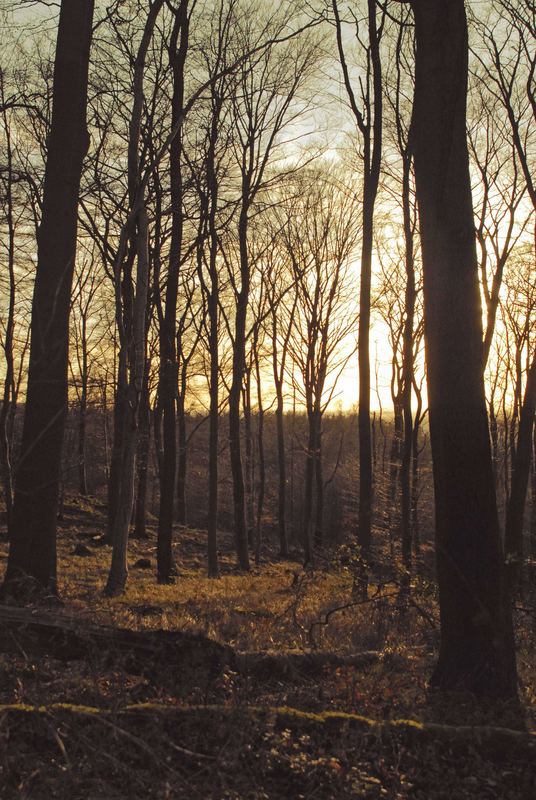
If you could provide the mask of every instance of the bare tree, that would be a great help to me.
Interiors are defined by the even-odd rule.
[[[177,302],[183,233],[182,133],[180,129],[170,145],[170,174],[172,223],[169,262],[166,280],[165,310],[160,333],[160,371],[159,394],[163,417],[163,459],[160,480],[160,505],[158,529],[157,566],[159,582],[171,583],[176,570],[173,562],[172,547],[172,532],[176,477],[177,455],[176,415],[177,384],[178,380],[176,331],[177,323]],[[183,0],[173,9],[174,22],[169,45],[169,57],[173,78],[173,93],[171,107],[172,126],[176,124],[183,115],[184,98],[185,68],[189,39],[189,25],[191,10],[188,0]]]
[[[236,300],[233,330],[233,365],[229,399],[229,443],[233,488],[236,548],[239,565],[245,571],[249,570],[249,560],[246,518],[246,500],[241,449],[240,418],[241,395],[245,368],[247,319],[252,269],[249,241],[249,223],[259,192],[267,187],[269,163],[282,144],[281,135],[284,128],[303,114],[303,104],[293,110],[292,103],[299,88],[307,78],[314,64],[314,46],[306,40],[299,49],[273,45],[268,46],[258,55],[251,55],[242,61],[237,72],[233,101],[235,138],[233,144],[240,184],[240,192],[238,200],[237,249],[238,275],[231,274]],[[245,17],[240,20],[242,40],[239,45],[253,54],[255,38],[274,31],[270,38],[281,33],[287,25],[287,20],[279,11],[266,21],[266,31],[256,32]]]
[[[383,126],[383,95],[380,50],[384,18],[378,19],[376,0],[367,0],[366,28],[368,40],[363,42],[361,31],[361,24],[356,15],[352,13],[357,40],[366,55],[365,79],[361,81],[361,97],[359,101],[352,81],[345,52],[342,21],[337,0],[331,0],[336,26],[338,50],[346,89],[351,109],[357,125],[363,146],[363,193],[359,325],[359,406],[358,413],[359,435],[359,514],[357,538],[365,557],[369,557],[372,537],[372,503],[373,499],[371,421],[370,416],[370,341],[372,264],[374,213],[380,178]]]
[[[118,394],[122,395],[122,418],[117,421],[121,424],[120,451],[121,456],[117,492],[117,504],[112,536],[113,550],[111,564],[105,591],[109,595],[117,595],[124,591],[128,574],[127,561],[128,536],[134,499],[135,464],[137,444],[138,419],[146,356],[146,319],[149,273],[149,222],[145,197],[145,188],[140,173],[139,147],[144,94],[144,77],[146,58],[158,15],[165,0],[154,0],[148,13],[134,66],[133,83],[133,102],[129,130],[128,157],[129,218],[122,230],[114,271],[116,294],[116,322],[119,333]],[[131,269],[134,258],[136,262],[135,286],[132,281]],[[124,293],[125,282],[129,286]]]
[[[423,263],[428,391],[435,492],[437,559],[441,614],[441,648],[432,683],[443,689],[462,688],[484,696],[515,696],[517,685],[512,620],[506,594],[482,369],[482,320],[468,156],[465,107],[468,69],[468,31],[463,0],[416,0],[413,4],[416,26],[416,72],[415,101],[412,129]]]
[[[72,0],[61,4],[55,58],[53,111],[44,185],[42,217],[38,242],[38,260],[32,312],[30,358],[21,455],[18,465],[12,523],[10,531],[11,542],[4,587],[11,592],[19,581],[29,578],[41,589],[56,592],[56,530],[62,442],[67,408],[67,378],[70,296],[76,254],[77,212],[82,163],[88,144],[86,116],[89,53],[92,30],[93,0]]]
[[[297,387],[303,398],[308,420],[308,439],[306,448],[302,538],[305,564],[314,563],[314,546],[322,546],[323,540],[322,418],[336,391],[338,377],[353,353],[353,348],[349,346],[357,315],[351,301],[348,278],[350,260],[354,252],[360,230],[358,222],[359,208],[354,191],[334,175],[323,174],[321,170],[310,170],[297,182],[295,194],[288,206],[286,223],[281,233],[294,274],[297,301],[289,300],[295,321],[289,343],[289,353],[300,377]]]

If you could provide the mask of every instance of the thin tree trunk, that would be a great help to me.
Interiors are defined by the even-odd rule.
[[[323,471],[322,448],[322,434],[320,412],[317,411],[317,422],[315,454],[316,503],[315,516],[315,530],[314,539],[316,548],[324,546],[324,482]]]
[[[379,184],[381,160],[383,120],[382,106],[383,102],[382,74],[376,11],[376,0],[368,0],[368,29],[373,87],[373,98],[367,97],[367,120],[358,109],[345,58],[337,1],[333,0],[333,9],[336,17],[338,49],[346,87],[352,108],[363,142],[364,181],[363,188],[362,232],[360,284],[358,345],[359,379],[358,431],[359,437],[359,505],[357,539],[365,558],[369,558],[372,539],[373,474],[370,405],[371,377],[370,372],[370,337],[372,258],[375,202]]]
[[[1,91],[4,124],[7,174],[6,181],[6,200],[7,208],[6,219],[8,240],[7,245],[7,269],[9,281],[7,318],[5,324],[5,331],[3,347],[5,356],[5,373],[3,387],[2,405],[0,411],[0,464],[6,512],[7,529],[9,533],[12,518],[13,498],[13,489],[11,455],[12,438],[9,431],[9,422],[13,407],[14,369],[14,355],[13,351],[14,337],[16,290],[15,261],[15,226],[13,210],[13,183],[12,140],[7,108],[4,95],[4,76],[0,71]]]
[[[266,470],[264,444],[264,421],[265,415],[263,403],[260,362],[257,346],[254,347],[255,360],[256,379],[257,391],[257,434],[259,469],[259,476],[257,498],[255,540],[255,563],[259,565],[262,540],[262,518],[264,507],[266,476]]]
[[[219,430],[219,381],[218,304],[218,279],[215,267],[215,252],[214,255],[214,271],[212,275],[210,296],[208,302],[209,312],[210,383],[209,390],[210,394],[209,425],[209,471],[207,537],[208,571],[209,577],[218,577],[219,573],[217,542],[218,504],[218,460]],[[216,243],[211,241],[211,249]],[[210,257],[212,261],[212,251]]]
[[[217,258],[219,246],[219,239],[217,227],[218,191],[219,191],[216,167],[216,148],[222,104],[222,96],[218,93],[213,93],[212,102],[212,116],[206,160],[207,182],[206,214],[208,230],[208,263],[209,285],[206,290],[209,327],[208,335],[209,341],[210,374],[209,391],[209,452],[208,485],[207,546],[208,576],[215,578],[219,576],[217,540],[218,510],[219,406],[219,382],[220,374],[219,351],[219,275]]]
[[[185,526],[187,522],[186,488],[187,478],[188,456],[187,427],[187,421],[185,404],[186,398],[186,365],[181,369],[180,388],[177,403],[177,431],[178,435],[177,462],[177,486],[176,490],[177,502],[177,522],[181,525]]]
[[[302,518],[302,541],[304,552],[304,566],[314,565],[314,557],[312,533],[313,509],[313,503],[314,497],[313,492],[315,464],[315,450],[317,439],[315,421],[314,416],[312,411],[308,411],[307,417],[308,421],[308,441],[307,450],[305,456],[304,481],[304,492]]]
[[[526,386],[520,416],[510,495],[506,513],[505,534],[505,553],[508,588],[513,593],[519,585],[521,574],[523,558],[523,528],[524,514],[531,462],[533,437],[534,419],[536,408],[536,350],[528,372]]]
[[[416,295],[414,253],[413,228],[411,214],[410,193],[411,156],[407,149],[404,153],[402,194],[404,226],[406,280],[405,299],[405,317],[403,335],[402,398],[403,416],[403,435],[400,477],[402,509],[401,522],[402,555],[404,566],[410,571],[412,558],[411,492],[411,471],[413,436],[412,394],[414,379],[414,326]]]
[[[417,401],[417,405],[413,421],[412,438],[411,479],[411,527],[414,551],[417,555],[420,550],[421,537],[420,534],[419,511],[419,494],[420,490],[419,481],[419,436],[422,419],[422,393],[420,388],[414,380],[413,386]]]
[[[121,594],[125,588],[128,574],[127,553],[129,530],[133,510],[136,456],[140,403],[146,360],[146,328],[149,270],[149,226],[143,187],[140,178],[139,148],[144,97],[143,86],[146,57],[158,15],[165,0],[154,0],[149,10],[134,65],[133,86],[133,104],[129,127],[128,164],[129,219],[122,230],[114,270],[116,297],[116,316],[119,333],[118,400],[122,394],[123,414],[121,436],[121,455],[118,480],[117,505],[112,535],[113,553],[105,594],[112,596]],[[134,292],[131,283],[131,271],[129,258],[122,276],[122,267],[127,239],[130,243],[130,252],[136,256],[136,283]],[[128,288],[121,303],[121,289],[126,280]]]
[[[148,469],[150,445],[150,405],[149,380],[150,360],[146,359],[144,372],[142,392],[141,391],[138,425],[137,479],[137,487],[135,509],[134,527],[131,538],[138,539],[147,539],[146,518],[147,492]]]
[[[104,539],[109,544],[113,544],[113,535],[119,500],[123,443],[122,438],[125,427],[125,416],[128,412],[127,401],[128,371],[126,346],[120,340],[117,357],[116,380],[113,414],[113,433],[112,448],[107,493],[107,529]],[[132,323],[132,298],[133,294],[132,279],[132,272],[136,256],[136,243],[132,237],[128,243],[128,250],[125,262],[123,279],[118,287],[119,276],[116,277],[115,298],[115,310],[117,331],[130,331]],[[134,202],[135,188],[130,188],[131,202]],[[118,264],[118,270],[122,265]]]
[[[130,347],[131,375],[128,385],[127,404],[127,412],[124,417],[124,425],[122,437],[123,446],[120,479],[120,488],[113,537],[113,546],[112,559],[105,591],[108,596],[115,596],[124,592],[128,575],[127,558],[128,541],[134,498],[135,471],[140,400],[142,391],[146,356],[145,349],[147,296],[148,292],[149,263],[148,218],[146,210],[143,206],[138,215],[136,292],[134,306],[132,342],[128,343]]]
[[[244,436],[244,479],[246,502],[246,521],[248,545],[254,547],[254,522],[255,518],[254,509],[254,494],[253,489],[254,485],[253,474],[254,465],[253,458],[253,438],[252,421],[251,398],[251,365],[248,365],[245,371],[243,392]]]
[[[80,399],[78,433],[78,465],[79,491],[80,495],[85,496],[88,494],[87,481],[86,456],[86,432],[87,414],[88,372],[88,357],[87,346],[86,319],[84,318],[82,322],[82,372],[81,379],[82,381]]]
[[[400,475],[401,465],[402,445],[404,433],[404,425],[403,408],[399,396],[395,396],[393,403],[394,414],[393,421],[393,432],[389,460],[389,478],[388,501],[388,508],[389,518],[391,521],[390,525],[394,528],[394,521],[397,515],[397,491]]]
[[[284,416],[283,385],[283,376],[279,369],[277,345],[277,315],[274,307],[272,314],[272,362],[274,381],[276,393],[276,408],[275,412],[276,422],[278,470],[278,521],[279,543],[279,554],[283,557],[288,557],[288,543],[286,523],[286,505],[287,485],[285,439]],[[283,370],[286,357],[286,346],[288,346],[288,337],[281,356]]]
[[[533,426],[532,449],[532,470],[531,493],[531,512],[530,535],[530,543],[529,550],[531,559],[536,559],[536,430]]]
[[[171,240],[166,290],[164,318],[160,334],[160,368],[159,397],[163,413],[163,458],[160,479],[160,502],[157,549],[157,570],[159,583],[171,583],[176,572],[172,550],[172,534],[177,462],[177,436],[176,431],[177,411],[178,371],[176,341],[178,287],[183,231],[183,211],[182,207],[183,185],[181,164],[182,138],[180,129],[170,145],[171,207],[172,211]],[[177,124],[183,112],[184,96],[184,70],[188,48],[189,29],[188,0],[182,0],[176,12],[169,50],[173,78],[172,127]]]
[[[238,562],[240,569],[246,571],[250,570],[246,518],[246,500],[241,450],[240,419],[241,392],[245,366],[246,317],[249,294],[249,259],[247,242],[248,214],[247,205],[243,204],[239,222],[240,263],[241,285],[237,298],[234,345],[233,349],[232,382],[229,397],[229,443],[233,490],[235,541]],[[243,189],[243,197],[249,196],[249,190],[246,185]]]

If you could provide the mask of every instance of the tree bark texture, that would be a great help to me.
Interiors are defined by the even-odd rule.
[[[56,591],[56,531],[62,447],[67,407],[67,383],[70,303],[76,248],[78,199],[83,160],[88,146],[86,119],[88,68],[94,4],[92,0],[65,0],[61,4],[54,70],[53,109],[43,194],[42,219],[38,235],[38,259],[32,309],[30,356],[21,452],[17,473],[9,558],[6,576],[6,584],[27,576],[45,590]]]
[[[487,696],[514,696],[516,692],[516,669],[511,615],[506,595],[482,369],[482,317],[466,135],[466,110],[468,59],[467,24],[463,0],[415,0],[414,5],[417,46],[415,100],[412,130],[424,273],[425,333],[430,423],[435,495],[437,564],[441,615],[441,648],[432,684],[444,690],[459,689]]]
[[[180,268],[183,228],[181,151],[182,147],[182,137],[180,129],[170,145],[172,228],[166,291],[164,319],[160,332],[160,368],[159,397],[163,414],[163,451],[162,472],[160,476],[160,501],[157,552],[157,563],[158,581],[169,582],[176,571],[172,551],[172,531],[176,482],[177,458],[176,424],[178,381],[178,370],[176,340],[178,287]],[[170,62],[173,74],[172,127],[178,123],[183,112],[184,94],[184,70],[188,46],[188,0],[181,0],[175,18],[170,45]]]

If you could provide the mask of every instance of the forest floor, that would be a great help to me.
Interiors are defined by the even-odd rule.
[[[16,644],[0,655],[0,798],[111,800],[118,798],[275,798],[374,798],[535,800],[536,796],[536,631],[528,597],[518,619],[518,662],[523,712],[509,706],[482,707],[467,697],[437,697],[426,687],[438,646],[437,600],[430,574],[431,551],[425,549],[420,578],[414,580],[408,603],[387,554],[378,558],[366,601],[355,593],[355,563],[346,547],[326,555],[315,571],[304,571],[298,560],[278,560],[266,549],[259,564],[247,576],[236,571],[230,535],[221,534],[221,579],[206,578],[204,533],[178,527],[174,546],[179,575],[174,585],[156,585],[154,529],[147,540],[131,542],[129,583],[125,595],[110,600],[103,596],[111,548],[97,544],[104,527],[103,507],[98,501],[69,498],[60,527],[59,562],[61,605],[54,613],[78,622],[140,630],[194,631],[229,646],[240,658],[211,674],[188,674],[170,662],[157,678],[150,671],[134,674],[96,654],[94,658],[65,662]],[[269,654],[264,671],[247,668],[261,652]],[[354,654],[364,654],[363,663],[347,663]],[[8,544],[0,542],[0,560],[5,561]],[[308,662],[293,659],[299,653],[312,654]]]

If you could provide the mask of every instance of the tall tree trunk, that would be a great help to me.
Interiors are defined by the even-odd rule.
[[[536,559],[536,430],[533,426],[532,453],[532,469],[531,492],[531,510],[530,533],[530,541],[529,550],[531,559]]]
[[[0,70],[2,113],[4,125],[7,175],[6,182],[6,217],[8,241],[7,246],[7,268],[9,284],[7,318],[5,322],[5,330],[3,346],[5,357],[5,374],[3,383],[2,404],[0,411],[0,466],[6,512],[7,529],[10,530],[13,504],[13,489],[11,455],[12,438],[9,429],[9,422],[14,409],[13,402],[15,373],[13,347],[14,341],[16,291],[15,258],[15,226],[13,200],[13,169],[12,136],[4,94],[4,77]]]
[[[76,250],[78,200],[83,159],[88,147],[86,119],[88,69],[94,4],[92,0],[65,0],[61,3],[54,72],[52,121],[44,183],[42,217],[38,238],[38,259],[32,309],[30,358],[21,452],[17,473],[15,497],[10,535],[11,543],[5,582],[6,588],[27,576],[40,588],[57,592],[56,531],[62,445],[67,409],[67,384],[70,300]]]
[[[150,442],[150,404],[149,381],[150,360],[146,359],[145,364],[142,390],[141,392],[138,425],[137,479],[137,484],[134,525],[132,537],[136,539],[148,539],[146,523],[147,488]]]
[[[322,422],[320,410],[315,410],[316,422],[315,468],[316,492],[315,523],[315,532],[314,536],[315,546],[320,547],[324,545],[324,483],[323,471],[322,448]]]
[[[246,519],[246,501],[241,449],[240,418],[241,392],[245,366],[246,320],[249,295],[249,260],[247,240],[248,220],[248,205],[244,203],[241,210],[239,224],[240,266],[241,284],[237,299],[232,369],[232,381],[229,396],[229,443],[233,490],[235,542],[239,567],[246,572],[250,570]],[[249,187],[245,186],[243,190],[243,197],[249,197]]]
[[[212,274],[210,295],[208,300],[209,314],[210,383],[209,389],[210,395],[209,422],[209,469],[207,539],[208,569],[209,577],[218,577],[219,573],[217,542],[218,504],[218,478],[219,412],[219,358],[218,325],[218,280],[216,266],[215,251],[212,255],[212,247],[217,245],[215,239],[211,244],[211,252],[209,258],[214,261],[214,270]]]
[[[528,370],[527,381],[520,416],[517,443],[514,460],[510,495],[506,513],[505,532],[505,555],[508,587],[514,592],[520,581],[523,557],[523,524],[526,499],[530,470],[532,451],[534,420],[536,408],[536,350],[532,362]]]
[[[105,481],[108,482],[109,478],[109,442],[108,419],[107,389],[106,384],[106,378],[101,383],[101,403],[102,425],[102,430],[104,453],[104,463],[103,468]]]
[[[444,690],[468,690],[480,696],[514,696],[516,692],[516,667],[511,613],[506,594],[482,369],[482,317],[466,135],[466,110],[468,59],[467,24],[463,0],[414,0],[417,42],[415,100],[412,129],[423,260],[428,392],[435,493],[437,561],[441,623],[441,648],[431,683]]]
[[[148,217],[145,208],[141,208],[138,214],[136,291],[134,304],[132,341],[128,343],[130,354],[130,377],[127,388],[126,411],[123,422],[122,444],[123,444],[117,508],[113,534],[113,548],[111,564],[105,591],[108,596],[120,595],[125,589],[128,574],[127,559],[128,538],[134,500],[135,471],[140,401],[142,391],[146,356],[146,328],[145,324],[147,304],[149,268],[149,248]]]
[[[372,535],[373,471],[372,462],[373,455],[370,410],[371,373],[370,366],[370,333],[372,262],[374,218],[374,210],[380,175],[383,121],[382,116],[383,95],[379,37],[376,15],[376,0],[367,0],[368,10],[368,31],[373,89],[371,97],[366,98],[366,118],[358,108],[345,58],[340,19],[336,0],[331,0],[337,23],[337,42],[345,84],[353,111],[363,142],[364,181],[363,187],[362,234],[360,283],[358,346],[359,377],[358,427],[359,441],[359,503],[357,540],[366,559],[370,554]]]
[[[146,360],[146,328],[149,270],[149,225],[144,194],[145,190],[141,180],[139,150],[144,94],[143,88],[146,57],[158,15],[165,0],[154,0],[150,7],[134,64],[133,85],[133,106],[129,125],[128,168],[129,217],[121,233],[114,271],[116,298],[116,316],[120,340],[117,397],[121,400],[123,411],[121,434],[121,455],[118,471],[117,505],[112,535],[113,553],[105,593],[111,596],[121,594],[125,588],[128,574],[127,561],[128,539],[133,507],[136,457],[140,403]],[[135,292],[131,282],[131,259],[127,258],[125,267],[122,271],[127,240],[130,245],[130,253],[136,256],[136,273]],[[126,282],[128,289],[121,299],[122,287]]]
[[[262,540],[262,518],[264,507],[266,476],[266,471],[264,441],[264,426],[265,414],[262,393],[262,386],[260,360],[256,342],[254,349],[257,393],[257,404],[258,408],[257,417],[257,434],[259,469],[259,476],[257,496],[256,521],[255,532],[255,563],[259,565]]]
[[[313,565],[314,561],[314,555],[312,531],[314,491],[315,457],[315,450],[317,439],[315,421],[314,415],[312,409],[307,413],[308,427],[308,442],[305,457],[304,482],[304,489],[302,519],[302,541],[304,552],[304,566]]]
[[[272,362],[274,381],[276,393],[276,408],[275,412],[276,422],[277,446],[278,476],[278,516],[279,552],[282,557],[288,556],[288,542],[286,522],[286,509],[287,479],[284,419],[283,377],[278,360],[277,341],[277,315],[275,307],[272,311]],[[288,344],[288,337],[286,337],[281,355],[282,367],[284,369]]]
[[[82,366],[80,402],[79,413],[78,436],[78,465],[79,491],[80,495],[85,496],[88,494],[87,481],[86,456],[86,437],[87,415],[87,406],[88,384],[89,379],[88,370],[88,348],[86,326],[86,319],[84,318],[82,322]]]
[[[244,478],[246,505],[246,521],[248,545],[254,547],[254,478],[253,441],[251,397],[251,364],[248,364],[245,370],[243,392],[244,438]]]
[[[420,552],[420,544],[421,538],[420,534],[419,513],[419,495],[420,491],[419,480],[419,436],[423,417],[422,414],[422,392],[420,386],[414,381],[413,387],[416,395],[417,405],[413,419],[412,440],[411,475],[411,527],[414,553]]]
[[[219,400],[219,383],[220,375],[219,352],[219,279],[218,262],[219,238],[217,226],[218,194],[219,190],[216,163],[216,147],[219,133],[220,115],[223,101],[221,93],[213,92],[212,99],[212,115],[206,159],[207,189],[204,210],[207,222],[208,234],[208,262],[209,284],[206,288],[207,299],[210,370],[209,393],[209,448],[207,538],[208,577],[218,577],[219,573],[217,542],[218,508],[218,477],[219,421],[220,417]],[[201,265],[203,256],[200,251],[199,256]]]
[[[187,423],[186,410],[185,403],[186,399],[187,377],[187,365],[181,366],[180,387],[177,402],[177,431],[178,435],[177,484],[176,488],[177,506],[177,522],[184,527],[187,523],[186,486],[187,478],[188,456]]]
[[[388,497],[388,512],[390,523],[390,528],[395,528],[395,521],[397,517],[398,508],[397,499],[397,491],[399,482],[401,466],[402,445],[404,432],[404,425],[403,408],[400,395],[394,394],[393,401],[393,432],[389,457],[389,474]]]
[[[362,236],[358,355],[359,355],[359,405],[358,412],[360,473],[359,496],[358,541],[366,558],[370,552],[372,533],[372,503],[373,499],[372,452],[370,417],[370,326],[372,258],[375,202],[379,183],[382,140],[382,87],[381,66],[376,18],[376,0],[368,0],[368,25],[373,67],[374,105],[373,141],[371,143],[371,129],[369,125],[364,136],[365,172],[363,199],[363,229]]]
[[[403,335],[402,396],[403,418],[403,435],[400,477],[402,509],[401,522],[402,557],[404,565],[408,571],[411,567],[412,555],[411,493],[411,471],[413,436],[412,396],[414,377],[414,326],[416,295],[414,254],[413,227],[411,212],[410,193],[411,155],[407,148],[403,154],[403,179],[402,194],[404,229],[406,281],[405,294],[405,315]]]
[[[127,399],[128,370],[126,360],[127,355],[125,346],[120,342],[117,360],[117,370],[113,412],[113,431],[112,448],[107,493],[107,528],[105,536],[106,542],[112,545],[120,491],[121,468],[123,447],[123,434],[125,426],[125,417],[128,412]],[[135,240],[131,239],[128,245],[128,253],[125,261],[124,276],[120,287],[116,286],[115,299],[115,310],[117,327],[129,332],[132,322],[132,271],[136,255]],[[131,191],[133,203],[134,188]]]
[[[182,137],[180,129],[170,145],[171,207],[172,211],[171,240],[166,290],[164,318],[160,333],[160,369],[159,396],[163,412],[163,453],[162,472],[160,476],[160,502],[157,550],[157,571],[159,583],[170,583],[176,573],[172,551],[172,533],[177,462],[176,417],[176,402],[178,387],[178,371],[176,341],[178,287],[183,233],[183,185],[181,163]],[[173,74],[172,127],[177,124],[183,112],[184,96],[184,70],[188,48],[188,0],[182,0],[176,13],[169,50],[170,62]]]
[[[278,522],[279,544],[279,554],[283,557],[288,557],[288,541],[286,519],[287,479],[285,438],[284,417],[284,409],[282,392],[278,386],[277,393],[276,418],[277,444],[278,474]]]

